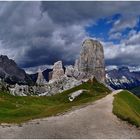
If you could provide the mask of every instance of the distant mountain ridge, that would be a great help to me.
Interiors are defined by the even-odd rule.
[[[106,73],[106,80],[107,84],[111,86],[112,88],[117,89],[130,89],[134,87],[140,86],[140,71],[136,71],[135,73],[135,71],[131,72],[128,67],[121,67],[117,69],[107,70]]]

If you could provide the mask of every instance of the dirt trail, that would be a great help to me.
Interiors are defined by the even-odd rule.
[[[79,109],[69,112],[64,115],[63,115],[47,118],[31,121],[22,125],[22,127],[20,127],[15,125],[9,126],[11,127],[5,126],[0,126],[0,138],[30,138],[34,139],[39,138],[59,138],[57,139],[64,138],[73,138],[77,139],[84,138],[98,138],[102,139],[107,138],[105,139],[114,138],[122,138],[120,139],[126,138],[124,139],[131,138],[140,138],[140,129],[136,128],[133,126],[119,119],[114,115],[112,113],[112,107],[113,95],[119,92],[119,90],[112,92],[112,94],[108,95],[104,98],[99,100],[94,103],[83,108]]]

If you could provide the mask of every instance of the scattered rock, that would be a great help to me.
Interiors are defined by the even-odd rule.
[[[80,95],[85,91],[89,91],[87,90],[82,89],[77,91],[76,91],[70,94],[69,97],[69,101],[73,101],[74,99]]]

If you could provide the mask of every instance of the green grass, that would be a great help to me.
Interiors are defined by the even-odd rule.
[[[127,121],[132,124],[137,126],[138,128],[140,125],[140,99],[136,96],[129,92],[125,90],[121,92],[116,95],[115,96],[113,103],[113,113],[123,120]]]
[[[56,115],[60,113],[62,113],[69,110],[70,109],[75,106],[83,105],[83,104],[97,100],[104,97],[105,96],[110,93],[110,90],[104,86],[105,85],[98,83],[95,79],[91,82],[92,81],[89,81],[71,89],[63,92],[64,93],[57,94],[53,96],[46,96],[42,97],[30,96],[23,97],[17,96],[13,96],[5,92],[6,93],[2,92],[0,94],[0,123],[19,123],[33,119],[38,118],[46,117]],[[68,95],[73,92],[78,90],[80,89],[86,89],[90,91],[86,92],[85,92],[78,97],[72,102],[71,103],[68,99]]]

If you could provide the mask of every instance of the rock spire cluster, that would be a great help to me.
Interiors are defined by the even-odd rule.
[[[94,40],[90,39],[86,39],[82,44],[81,50],[78,60],[77,58],[73,67],[73,65],[67,66],[65,70],[61,60],[54,63],[53,68],[53,70],[48,73],[49,80],[48,83],[45,79],[43,74],[41,70],[38,71],[38,76],[36,82],[36,86],[30,87],[30,90],[36,95],[41,96],[45,96],[43,95],[49,96],[54,94],[59,93],[65,90],[67,90],[81,84],[81,83],[86,81],[94,77],[100,82],[105,82],[105,75],[104,56],[104,52],[103,47],[99,41]],[[15,92],[13,93],[16,93],[15,90],[11,89]],[[19,86],[18,89],[20,88]]]
[[[52,79],[55,79],[53,80],[57,79],[56,80],[58,79],[62,77],[63,75],[64,77],[64,72],[63,68],[62,61],[58,61],[54,63],[52,75]]]
[[[38,85],[43,85],[46,81],[40,68],[38,71],[38,76],[36,82]]]

